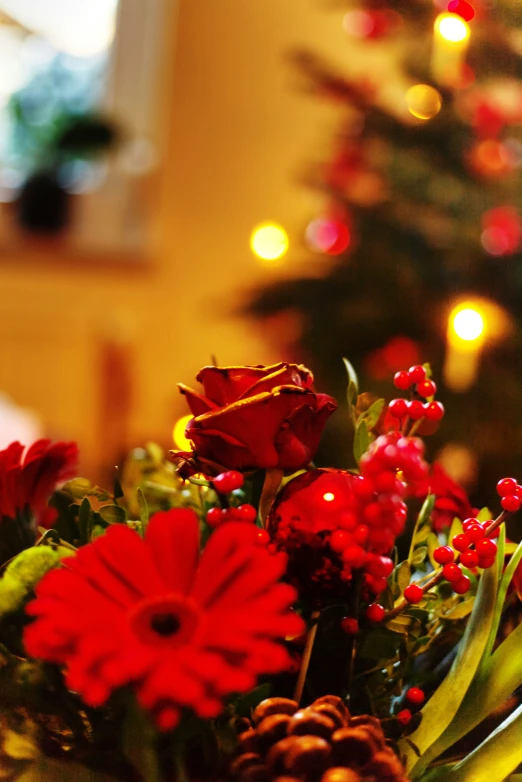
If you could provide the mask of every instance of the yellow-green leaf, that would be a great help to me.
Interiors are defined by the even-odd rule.
[[[456,620],[461,619],[471,613],[475,601],[475,597],[471,597],[459,603],[447,613],[443,615],[443,619]]]
[[[418,728],[409,737],[421,751],[421,759],[417,758],[407,743],[401,743],[401,750],[406,757],[408,771],[414,780],[418,779],[432,760],[440,754],[435,744],[450,724],[458,711],[479,667],[488,639],[494,616],[497,591],[497,563],[484,572],[481,578],[475,602],[463,637],[460,642],[455,660],[446,677],[422,710],[422,720]]]

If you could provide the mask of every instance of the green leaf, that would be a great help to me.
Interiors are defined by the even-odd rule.
[[[522,704],[499,726],[491,733],[489,737],[462,761],[451,768],[444,777],[448,782],[500,782],[504,782],[510,773],[516,770],[522,760]]]
[[[483,507],[479,512],[476,517],[479,521],[483,522],[485,521],[492,520],[494,516],[492,512],[487,507]]]
[[[411,563],[415,545],[417,544],[417,540],[416,540],[418,532],[425,526],[428,530],[428,536],[430,528],[429,522],[435,501],[435,495],[428,495],[425,500],[417,517],[412,535],[409,552],[408,559]]]
[[[428,553],[428,548],[425,546],[420,546],[414,550],[413,555],[411,561],[414,566],[418,566],[424,562]]]
[[[480,665],[493,622],[497,592],[497,563],[482,574],[474,605],[464,635],[459,644],[456,657],[451,668],[446,677],[422,710],[423,719],[420,725],[411,736],[412,741],[418,746],[422,756],[421,760],[417,759],[408,746],[400,746],[407,758],[407,771],[412,773],[412,780],[418,779],[427,766],[441,753],[436,743],[452,722],[459,709]]]
[[[378,399],[363,413],[359,417],[357,423],[358,424],[363,420],[365,421],[368,431],[371,431],[375,426],[381,416],[385,403],[385,399]]]
[[[410,565],[408,561],[404,561],[398,566],[397,573],[397,583],[399,587],[401,595],[402,595],[407,586],[410,584],[411,576],[411,569]]]
[[[475,601],[475,597],[472,597],[459,603],[447,613],[443,615],[443,619],[455,620],[459,620],[466,616],[470,614],[473,608]]]
[[[276,468],[266,469],[263,485],[259,502],[259,515],[263,526],[265,526],[271,508],[274,502],[280,487],[284,472],[280,469]]]
[[[348,375],[349,383],[348,396],[348,400],[349,404],[356,404],[359,391],[358,384],[358,380],[357,375],[353,366],[349,360],[343,357],[343,361]],[[351,398],[350,391],[350,385],[354,390],[354,394]]]
[[[137,487],[137,499],[139,510],[140,520],[141,520],[143,532],[146,530],[149,520],[149,511],[147,501],[141,487]]]
[[[368,448],[370,443],[368,429],[365,420],[362,420],[356,427],[353,448],[354,456],[357,464],[359,464],[361,458]]]
[[[439,569],[439,564],[435,560],[433,555],[436,548],[440,547],[440,543],[438,537],[431,531],[427,539],[428,555],[431,564],[434,569]]]
[[[88,499],[84,498],[80,506],[78,514],[78,520],[80,536],[80,545],[84,545],[90,542],[91,524],[91,507]]]
[[[98,512],[102,519],[109,524],[125,524],[127,519],[126,511],[121,506],[113,505],[105,505],[100,508]]]
[[[422,543],[425,543],[428,539],[431,532],[431,527],[427,524],[420,529],[416,532],[413,538],[414,547],[415,546]]]

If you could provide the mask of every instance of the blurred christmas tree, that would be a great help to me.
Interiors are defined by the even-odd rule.
[[[346,355],[360,373],[362,387],[389,394],[391,374],[421,360],[430,361],[441,379],[439,399],[455,391],[441,436],[454,442],[441,456],[459,478],[475,484],[477,498],[488,499],[480,489],[508,473],[522,474],[522,195],[520,191],[522,158],[522,5],[518,1],[412,0],[372,0],[347,9],[343,23],[348,36],[389,54],[390,73],[398,68],[397,101],[383,102],[379,84],[372,84],[369,68],[363,79],[347,79],[307,52],[297,55],[298,63],[319,96],[339,102],[344,119],[330,159],[320,161],[310,173],[310,183],[326,192],[324,213],[313,216],[304,237],[310,251],[325,253],[325,276],[288,280],[256,292],[248,311],[268,325],[271,320],[291,324],[296,339],[285,347],[285,357],[307,361],[320,377],[321,386],[342,400],[346,382],[341,356]],[[340,414],[334,416],[326,447],[331,452],[335,440],[339,464],[349,461],[345,422]]]

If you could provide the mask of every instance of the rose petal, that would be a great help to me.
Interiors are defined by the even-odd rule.
[[[202,395],[199,394],[188,387],[181,383],[178,383],[178,387],[181,393],[187,398],[187,402],[191,413],[195,416],[201,415],[210,411],[216,409],[217,405],[213,402]]]

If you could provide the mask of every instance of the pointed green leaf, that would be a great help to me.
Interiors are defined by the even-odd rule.
[[[475,597],[471,597],[459,603],[455,606],[450,611],[443,615],[443,619],[455,620],[459,620],[471,613],[475,601]]]
[[[140,518],[142,525],[143,532],[145,532],[149,519],[149,513],[148,504],[145,496],[140,486],[137,489],[137,502],[138,502]]]
[[[343,357],[343,361],[348,375],[349,382],[355,389],[355,398],[352,403],[356,402],[359,391],[358,386],[358,380],[357,375],[353,366],[349,360]]]
[[[463,530],[462,523],[459,518],[455,517],[452,522],[448,536],[448,541],[447,545],[450,545],[453,549],[452,542],[453,538],[457,535],[462,534]]]
[[[411,576],[411,570],[410,565],[407,561],[403,561],[399,566],[397,572],[397,583],[400,589],[401,596],[406,588],[410,584]]]
[[[364,420],[366,424],[368,431],[371,431],[375,426],[381,416],[385,403],[385,399],[378,399],[363,413],[359,417],[357,424]]]
[[[436,548],[440,547],[440,543],[437,536],[431,531],[427,539],[428,555],[431,564],[434,569],[438,569],[440,566],[435,560],[433,555]]]
[[[448,782],[499,782],[504,782],[510,773],[516,770],[522,760],[522,704],[499,726],[491,733],[489,737],[462,761],[451,768],[445,777]]]
[[[109,524],[125,524],[127,519],[126,511],[120,506],[114,505],[105,505],[100,508],[98,512],[102,519]]]
[[[435,744],[452,722],[471,684],[482,659],[493,621],[497,594],[497,562],[492,567],[483,572],[472,611],[464,635],[459,644],[457,655],[451,668],[446,677],[422,710],[423,717],[420,727],[410,736],[421,752],[422,758],[418,761],[408,746],[400,747],[407,758],[407,771],[413,771],[413,779],[417,779],[433,759],[440,754]]]
[[[479,521],[483,522],[485,521],[492,520],[494,516],[493,515],[491,511],[487,507],[483,507],[479,512],[476,517]]]
[[[356,427],[353,449],[355,459],[358,465],[361,458],[368,448],[370,443],[367,425],[363,419]]]
[[[411,561],[414,566],[418,566],[422,564],[425,560],[429,549],[425,546],[420,546],[414,550],[413,555]]]

